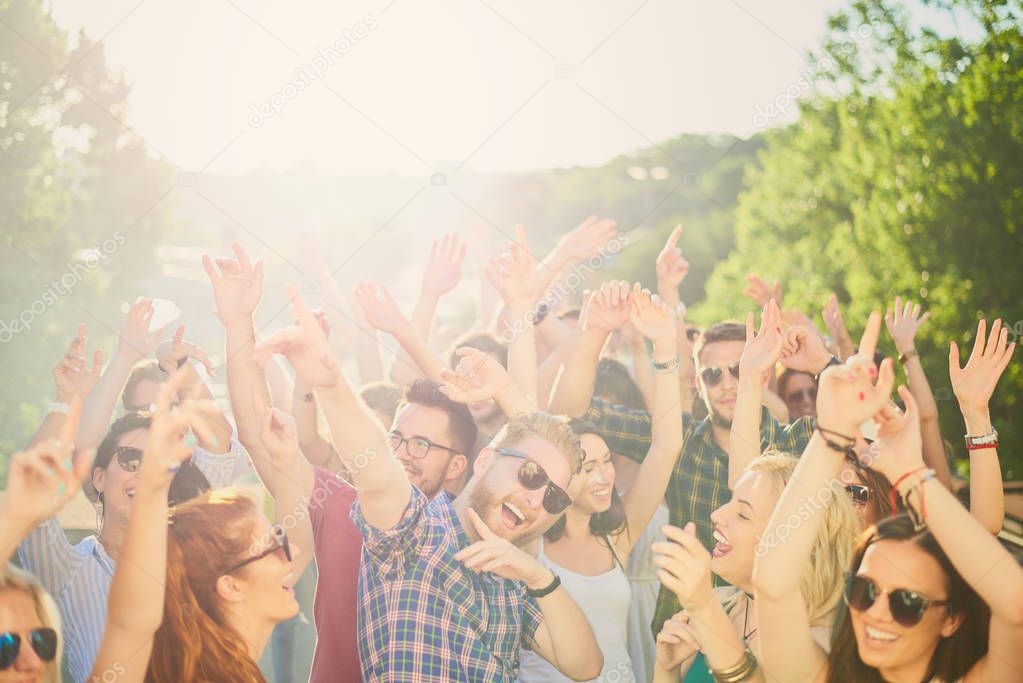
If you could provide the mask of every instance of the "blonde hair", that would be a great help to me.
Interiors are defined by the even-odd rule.
[[[56,655],[51,662],[46,663],[46,672],[43,679],[46,683],[60,683],[61,679],[59,668],[62,657],[62,639],[60,614],[55,602],[33,575],[12,565],[8,564],[0,569],[0,593],[7,591],[18,591],[26,593],[30,596],[43,626],[54,629],[58,635]],[[27,642],[23,642],[21,647],[32,647]]]
[[[570,469],[573,475],[580,471],[583,453],[579,437],[572,429],[567,418],[542,412],[522,414],[508,421],[493,439],[490,445],[492,449],[514,447],[530,435],[535,435],[549,442],[569,461]]]
[[[859,523],[849,497],[837,481],[823,483],[816,499],[801,502],[801,506],[818,505],[809,513],[821,515],[821,523],[811,551],[810,560],[803,570],[800,585],[810,625],[831,626],[831,616],[841,600],[845,582],[845,573],[851,562],[859,529]],[[768,452],[752,461],[745,470],[769,476],[780,494],[791,478],[798,460],[784,453]],[[801,513],[798,520],[805,521],[806,517]]]

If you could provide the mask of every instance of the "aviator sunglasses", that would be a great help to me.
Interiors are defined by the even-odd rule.
[[[564,490],[551,481],[546,471],[538,464],[522,452],[508,448],[496,448],[495,452],[507,456],[519,458],[523,460],[518,472],[519,483],[528,490],[538,490],[546,486],[543,499],[543,507],[549,514],[556,515],[560,514],[572,504],[572,499]]]

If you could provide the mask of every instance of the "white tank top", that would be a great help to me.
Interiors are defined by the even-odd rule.
[[[628,579],[617,560],[611,570],[597,576],[588,576],[575,573],[559,566],[545,556],[542,537],[537,560],[559,576],[562,584],[584,613],[592,627],[598,644],[604,656],[604,664],[600,677],[593,679],[604,683],[634,683],[633,669],[627,646],[627,624],[631,592]],[[562,675],[548,662],[532,651],[523,649],[520,653],[520,667],[519,682],[524,683],[567,682],[571,680]]]

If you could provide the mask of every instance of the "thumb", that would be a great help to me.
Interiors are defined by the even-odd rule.
[[[682,529],[688,534],[695,537],[696,535],[696,529],[694,521],[689,521]]]
[[[486,524],[475,510],[471,507],[466,510],[470,521],[481,539],[488,540],[497,538],[497,536]]]

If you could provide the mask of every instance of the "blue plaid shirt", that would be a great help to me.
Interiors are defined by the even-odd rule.
[[[413,486],[411,502],[398,524],[389,530],[376,529],[365,522],[357,500],[350,515],[364,537],[359,586],[360,605],[358,613],[359,651],[365,681],[395,682],[418,681],[514,681],[518,675],[520,646],[529,648],[543,617],[535,600],[527,596],[525,584],[485,573],[476,574],[454,559],[454,554],[471,543],[447,496],[439,496],[431,502]]]

